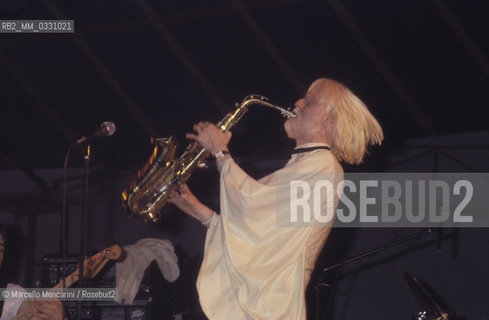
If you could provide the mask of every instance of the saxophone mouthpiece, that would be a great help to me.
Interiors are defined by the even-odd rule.
[[[285,118],[296,117],[296,114],[291,111],[291,108],[284,108],[286,109],[282,109],[281,112],[282,116],[287,117]]]

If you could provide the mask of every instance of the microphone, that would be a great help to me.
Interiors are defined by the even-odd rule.
[[[108,121],[101,123],[100,127],[87,137],[86,136],[82,136],[81,138],[76,141],[76,144],[80,144],[86,141],[98,138],[99,137],[108,136],[112,136],[115,132],[116,131],[116,127],[114,123],[109,121]]]

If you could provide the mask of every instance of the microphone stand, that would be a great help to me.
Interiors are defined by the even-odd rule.
[[[66,233],[67,225],[67,168],[69,155],[71,151],[75,146],[82,145],[84,149],[83,159],[84,167],[83,192],[82,209],[80,220],[81,220],[80,241],[79,283],[79,288],[83,288],[85,285],[84,268],[84,261],[86,258],[87,221],[88,199],[88,183],[89,167],[91,148],[89,142],[93,139],[104,136],[110,136],[114,134],[116,130],[116,126],[113,122],[107,121],[102,123],[98,129],[95,132],[88,136],[83,136],[71,144],[65,156],[64,171],[64,183],[61,231],[62,235],[63,269],[64,274],[66,270],[66,265],[67,237]],[[78,301],[78,312],[77,319],[82,320],[82,301]],[[63,304],[63,316],[65,312]],[[63,281],[63,288],[65,287],[64,280]],[[65,273],[62,277],[65,278]]]
[[[81,214],[80,249],[79,277],[79,287],[83,289],[85,285],[84,268],[84,262],[86,255],[87,222],[88,200],[88,180],[89,168],[90,156],[91,148],[89,143],[85,143],[84,146],[83,165],[84,169],[83,190],[82,210]],[[82,301],[78,301],[78,310],[77,319],[80,320],[82,319]]]
[[[434,229],[430,228],[425,230],[424,230],[414,234],[389,243],[381,247],[374,249],[368,251],[353,257],[347,259],[339,263],[330,266],[323,269],[322,271],[325,272],[332,270],[344,265],[369,256],[376,254],[389,248],[394,247],[403,243],[420,237],[426,235],[435,231]]]
[[[66,288],[65,284],[66,276],[67,276],[66,271],[67,247],[67,172],[69,159],[72,149],[78,144],[72,143],[69,147],[65,155],[63,170],[63,189],[62,206],[61,229],[61,240],[62,262],[62,279],[63,284],[62,288],[64,289]],[[65,304],[62,304],[62,312],[63,318],[66,312],[65,308]]]
[[[390,242],[383,246],[368,251],[347,259],[341,262],[334,264],[321,270],[324,272],[330,271],[345,265],[364,258],[378,253],[390,248],[397,246],[405,242],[410,241],[415,239],[426,235],[436,231],[436,229],[429,228],[429,229],[424,230],[397,240]],[[325,286],[329,287],[331,286],[324,282],[317,285],[317,287]],[[324,315],[326,318],[330,305],[329,303]],[[316,319],[319,319],[319,309],[316,309]],[[320,308],[317,305],[316,308]]]

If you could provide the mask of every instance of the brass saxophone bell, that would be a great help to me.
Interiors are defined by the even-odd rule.
[[[137,175],[126,189],[122,192],[121,203],[122,209],[127,215],[137,219],[141,219],[147,222],[157,223],[161,220],[160,206],[154,205],[161,201],[156,201],[161,195],[156,188],[157,178],[167,171],[175,158],[176,144],[174,136],[167,138],[150,138],[153,145],[153,150],[149,159],[142,169],[138,171]]]

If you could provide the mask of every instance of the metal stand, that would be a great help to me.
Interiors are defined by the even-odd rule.
[[[399,245],[434,232],[437,230],[431,228],[416,233],[412,235],[390,242],[383,246],[375,249],[373,249],[358,255],[347,259],[343,261],[327,267],[321,270],[324,272],[330,271],[338,268],[342,266],[356,261],[364,258],[381,252],[385,250]],[[334,293],[335,285],[331,285],[324,283],[319,283],[316,287],[320,287],[325,286],[330,288]],[[324,320],[330,311],[328,311],[331,306],[331,295],[326,310],[324,314]],[[320,320],[319,319],[319,310],[316,310],[316,319]],[[319,303],[315,308],[318,308]],[[316,299],[319,301],[319,298]]]
[[[80,248],[79,276],[79,287],[82,288],[85,286],[84,268],[84,261],[86,257],[86,250],[87,228],[87,222],[88,200],[88,176],[89,172],[90,150],[91,152],[90,144],[86,143],[85,145],[83,158],[84,166],[83,194],[82,210],[81,215]],[[79,301],[78,306],[78,310],[77,319],[80,320],[82,319],[82,303],[83,302]]]
[[[381,247],[374,249],[353,257],[345,260],[341,262],[330,266],[323,269],[323,272],[329,271],[363,258],[376,254],[385,250],[389,248],[394,247],[403,243],[420,237],[433,232],[436,230],[431,228],[425,230],[389,243]]]

